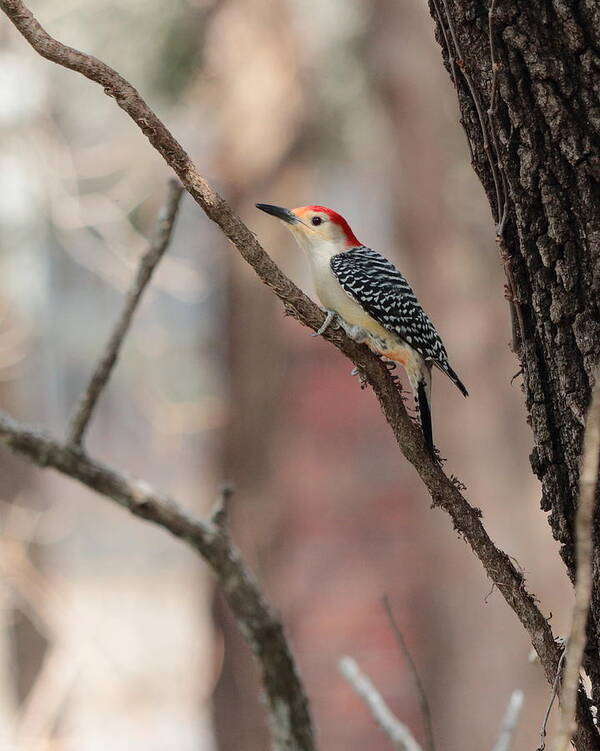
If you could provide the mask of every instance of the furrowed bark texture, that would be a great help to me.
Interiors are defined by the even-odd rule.
[[[473,165],[487,193],[497,222],[502,222],[494,175],[506,197],[507,219],[498,242],[517,310],[518,352],[523,370],[527,410],[535,441],[530,464],[542,483],[542,508],[549,513],[549,522],[572,581],[575,573],[574,523],[584,420],[600,350],[600,4],[595,0],[490,0],[491,5],[481,0],[430,0],[430,7],[448,71],[456,78],[461,117],[473,154]],[[593,681],[595,702],[600,699],[600,554],[596,532],[593,593],[586,667]],[[479,100],[479,115],[472,91]]]

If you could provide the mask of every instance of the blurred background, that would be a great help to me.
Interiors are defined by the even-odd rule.
[[[388,742],[336,670],[337,658],[350,653],[372,678],[393,710],[423,739],[417,692],[392,636],[380,599],[387,594],[427,690],[439,749],[491,749],[511,690],[523,688],[526,705],[513,748],[534,748],[550,691],[520,625],[441,510],[430,510],[429,497],[401,455],[370,391],[361,391],[347,359],[292,320],[194,203],[185,197],[171,247],[149,289],[88,437],[92,454],[173,494],[183,505],[205,514],[224,480],[236,483],[232,523],[235,538],[285,622],[309,694],[322,750],[388,749]],[[320,202],[345,214],[360,240],[391,257],[408,277],[444,338],[454,366],[472,394],[467,401],[437,372],[434,381],[434,431],[448,471],[461,477],[495,541],[518,561],[557,633],[564,633],[570,593],[528,464],[530,444],[516,362],[508,347],[511,329],[488,205],[473,173],[452,90],[423,0],[327,0],[171,0],[56,0],[31,6],[47,29],[64,42],[99,56],[131,80],[187,149],[202,172],[234,206],[287,274],[311,294],[305,259],[282,224],[252,208],[257,200],[291,207]],[[183,545],[64,478],[35,470],[2,450],[0,454],[0,749],[255,751],[269,747],[263,710],[251,659],[203,563]],[[127,117],[94,85],[39,58],[2,16],[0,39],[0,407],[63,436],[71,410],[108,335],[166,192],[168,169]]]

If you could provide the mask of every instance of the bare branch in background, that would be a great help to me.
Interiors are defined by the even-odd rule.
[[[391,627],[394,633],[397,644],[413,676],[414,681],[417,688],[426,739],[426,743],[428,751],[435,751],[435,745],[432,722],[432,717],[428,699],[415,664],[393,613],[389,599],[386,594],[382,601]]]
[[[183,190],[183,187],[177,180],[170,180],[168,194],[165,204],[160,212],[152,241],[148,249],[141,258],[136,276],[127,294],[121,315],[114,328],[87,387],[80,398],[70,425],[68,443],[74,446],[80,446],[98,400],[109,379],[118,358],[122,344],[131,324],[136,309],[156,267],[167,249],[170,242]]]
[[[587,639],[586,629],[592,592],[592,583],[593,523],[596,504],[596,494],[600,456],[600,373],[597,373],[587,417],[583,443],[580,477],[580,493],[575,523],[576,545],[576,564],[575,603],[573,608],[571,629],[566,648],[565,668],[559,697],[561,708],[561,717],[555,743],[555,751],[567,751],[576,728],[575,715],[575,707],[580,683],[579,676]]]
[[[46,32],[21,0],[0,0],[0,7],[24,37],[40,55],[62,66],[78,72],[101,86],[136,123],[155,148],[179,177],[187,191],[230,240],[264,283],[271,288],[283,303],[287,312],[316,331],[324,321],[324,314],[303,292],[286,277],[259,244],[254,235],[224,200],[202,177],[184,149],[129,82],[100,60],[58,42]],[[481,511],[469,504],[454,480],[447,477],[437,462],[431,458],[424,444],[422,434],[409,418],[393,378],[384,364],[364,346],[351,342],[342,331],[329,328],[324,335],[362,371],[373,389],[402,453],[416,469],[430,493],[434,506],[442,507],[451,517],[454,528],[467,542],[482,563],[487,573],[525,628],[538,655],[549,683],[553,684],[561,653],[546,619],[525,587],[522,574],[518,572],[506,554],[494,545],[481,521]],[[586,742],[598,736],[586,703],[578,702],[578,731]],[[27,451],[28,441],[11,440],[12,447],[43,464],[43,456],[37,451]],[[17,434],[30,436],[30,431],[11,423]],[[160,514],[152,520],[166,527]]]
[[[566,653],[566,649],[563,648],[562,654],[558,664],[556,676],[552,688],[551,696],[546,710],[540,731],[540,744],[537,751],[544,751],[545,747],[545,741],[547,733],[547,726],[551,711],[558,692],[563,665]]]
[[[338,664],[339,670],[366,705],[376,721],[389,738],[393,747],[399,751],[422,751],[421,747],[414,738],[409,728],[396,718],[368,677],[362,672],[354,659],[350,657],[343,657]]]
[[[522,709],[524,696],[522,690],[515,690],[511,695],[504,716],[500,733],[497,741],[492,751],[510,751],[514,734]]]
[[[76,448],[64,444],[40,432],[23,428],[0,412],[0,438],[11,448],[26,456],[38,466],[53,468],[128,509],[134,515],[163,527],[188,544],[204,558],[219,579],[224,595],[258,664],[268,701],[274,750],[279,751],[314,751],[313,730],[306,697],[280,622],[263,596],[253,575],[246,567],[228,535],[212,523],[199,520],[181,508],[171,499],[156,492],[145,482],[133,480],[90,458]]]

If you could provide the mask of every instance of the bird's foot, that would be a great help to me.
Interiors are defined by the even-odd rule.
[[[361,327],[357,325],[353,325],[346,323],[343,319],[339,319],[340,324],[343,329],[348,337],[354,341],[358,343],[369,343],[370,337],[367,331]]]
[[[338,314],[334,311],[329,309],[323,309],[326,314],[325,319],[323,323],[317,331],[311,334],[312,337],[322,336],[330,326],[334,328],[339,328],[339,323],[336,319]]]

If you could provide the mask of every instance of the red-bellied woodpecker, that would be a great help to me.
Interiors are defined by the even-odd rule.
[[[445,347],[438,333],[420,305],[407,281],[391,262],[381,255],[360,243],[343,217],[329,208],[315,205],[291,209],[265,204],[256,204],[258,208],[286,222],[298,243],[307,253],[316,290],[327,314],[325,321],[317,333],[322,334],[336,317],[348,336],[358,342],[366,343],[372,351],[402,365],[405,369],[414,393],[425,441],[430,452],[434,453],[431,419],[431,369],[434,364],[447,375],[466,397],[468,392],[450,365]]]

